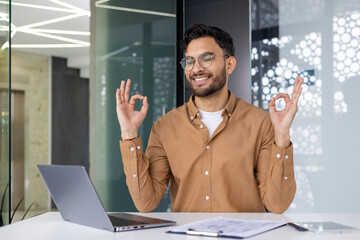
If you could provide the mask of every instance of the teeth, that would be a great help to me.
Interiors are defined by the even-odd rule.
[[[209,77],[204,77],[200,78],[195,78],[195,81],[199,81],[207,79]]]

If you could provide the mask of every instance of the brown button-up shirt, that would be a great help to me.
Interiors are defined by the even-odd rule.
[[[184,105],[169,112],[153,124],[146,152],[144,155],[140,137],[130,141],[120,141],[120,145],[127,185],[135,205],[139,211],[146,212],[151,211],[157,207],[165,192],[170,179],[170,196],[173,211],[194,212],[265,212],[265,207],[273,213],[282,213],[288,208],[294,197],[296,190],[294,175],[292,145],[285,149],[278,148],[274,143],[274,130],[268,113],[235,97],[229,91],[229,99],[222,113],[223,120],[210,138],[208,129],[201,120],[201,116],[193,101],[193,97]]]

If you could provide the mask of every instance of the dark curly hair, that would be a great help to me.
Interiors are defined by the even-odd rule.
[[[231,56],[235,56],[235,49],[231,35],[224,31],[219,28],[213,26],[209,26],[202,24],[194,24],[186,30],[181,41],[180,42],[180,46],[183,51],[186,52],[187,47],[190,42],[195,39],[197,39],[203,37],[213,37],[222,50],[223,48],[224,54]]]

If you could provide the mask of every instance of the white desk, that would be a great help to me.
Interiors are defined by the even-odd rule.
[[[191,240],[209,240],[217,238],[192,236],[165,233],[168,229],[168,227],[157,228],[142,230],[115,233],[74,224],[63,221],[59,213],[55,212],[50,212],[19,222],[9,225],[0,228],[0,240],[85,240],[140,240],[144,239],[148,240],[167,240],[165,239],[178,240],[182,239]],[[293,214],[279,215],[263,213],[147,213],[142,215],[166,219],[176,221],[179,225],[203,219],[221,216],[232,218],[251,220],[279,220],[283,219],[287,221],[333,221],[355,227],[360,228],[360,214]],[[321,240],[323,239],[350,240],[360,239],[360,233],[332,234],[317,234],[310,232],[300,232],[289,226],[285,226],[250,238],[252,240],[264,239],[289,240],[297,240],[312,239]]]

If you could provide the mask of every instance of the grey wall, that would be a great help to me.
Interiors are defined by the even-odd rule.
[[[81,78],[80,79],[79,70],[77,69],[68,68],[66,59],[56,57],[52,57],[52,143],[52,164],[73,165],[82,165],[89,171],[89,80]]]
[[[232,35],[235,47],[235,56],[237,60],[237,65],[229,80],[229,89],[233,92],[236,97],[239,97],[248,102],[250,99],[250,56],[249,13],[249,0],[185,0],[185,29],[195,23],[201,23],[218,27]],[[185,101],[187,101],[189,96],[189,90],[187,87],[186,92]]]

